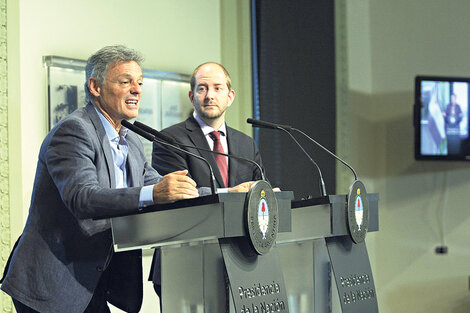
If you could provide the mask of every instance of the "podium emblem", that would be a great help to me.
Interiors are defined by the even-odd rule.
[[[269,183],[265,181],[257,181],[252,186],[247,194],[245,205],[246,226],[249,242],[252,249],[257,255],[262,255],[267,253],[275,243],[277,237],[279,221],[278,220],[278,208],[276,198]]]
[[[263,240],[267,239],[266,238],[266,233],[268,228],[269,222],[269,207],[265,197],[265,191],[261,189],[261,194],[260,192],[261,198],[258,207],[258,223],[260,230],[263,235]]]
[[[357,243],[361,243],[365,239],[368,229],[369,215],[369,211],[367,193],[365,187],[361,181],[356,180],[350,188],[348,199],[347,211],[348,217],[348,229],[353,242]]]
[[[363,202],[361,196],[361,190],[359,187],[356,192],[357,193],[355,203],[355,216],[359,232],[361,229],[361,228],[363,221]]]

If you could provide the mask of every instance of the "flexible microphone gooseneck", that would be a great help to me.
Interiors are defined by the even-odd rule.
[[[184,144],[180,143],[173,138],[146,125],[138,121],[134,121],[134,125],[151,134],[156,137],[181,147],[192,148],[208,152],[215,154],[223,155],[228,157],[248,162],[256,166],[259,171],[261,175],[261,179],[265,181],[265,177],[261,167],[258,163],[252,160],[245,158],[233,155],[220,152],[216,152],[209,149],[202,148],[191,145]]]
[[[302,131],[296,128],[292,127],[291,129],[303,135],[307,138],[332,156],[343,164],[351,170],[355,178],[356,181],[358,178],[356,171],[347,163],[339,157],[330,151],[322,145],[312,138]]]
[[[322,195],[323,196],[327,196],[326,189],[322,173],[318,165],[305,150],[291,133],[286,129],[280,126],[279,125],[278,129],[283,131],[288,134],[297,145],[309,159],[312,164],[316,167],[319,174],[320,186],[320,191]]]
[[[185,153],[201,160],[205,162],[209,168],[211,177],[211,186],[210,186],[212,194],[216,194],[217,187],[216,186],[216,182],[214,174],[212,167],[208,161],[204,158],[200,156],[193,153],[187,151],[165,141],[157,138],[153,135],[149,133],[135,125],[132,124],[125,120],[124,119],[121,123],[123,126],[152,142],[156,142],[161,144],[172,148],[178,151]]]
[[[333,153],[326,148],[315,140],[302,131],[298,129],[288,125],[285,125],[277,124],[269,122],[248,118],[246,122],[259,127],[262,127],[274,129],[279,129],[279,127],[281,127],[290,132],[292,130],[297,132],[303,135],[319,147],[323,149],[325,151],[343,164],[350,169],[353,174],[355,178],[356,181],[358,178],[356,171],[349,164]]]
[[[281,125],[254,119],[248,118],[247,123],[251,124],[255,127],[261,127],[279,130],[283,131],[289,135],[290,137],[297,145],[307,157],[311,163],[315,166],[317,170],[319,175],[320,187],[320,192],[322,196],[327,196],[326,189],[323,177],[321,170],[318,165],[305,150],[290,132],[289,130],[293,128],[288,125]]]

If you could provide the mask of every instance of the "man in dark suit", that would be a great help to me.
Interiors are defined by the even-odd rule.
[[[142,145],[136,135],[121,126],[121,121],[135,118],[138,113],[142,82],[141,57],[137,52],[122,46],[110,46],[100,50],[89,58],[86,68],[86,82],[87,106],[77,110],[58,123],[46,137],[41,147],[29,214],[24,230],[10,257],[1,289],[12,297],[17,312],[78,313],[86,312],[95,313],[109,312],[107,301],[127,312],[139,312],[142,300],[142,271],[140,250],[114,254],[109,219],[93,219],[99,217],[138,212],[146,205],[196,197],[199,193],[193,180],[186,175],[188,171],[179,171],[162,177],[146,163]]]
[[[191,87],[189,98],[195,110],[192,116],[182,122],[162,130],[163,133],[172,137],[181,143],[212,150],[215,148],[211,133],[220,132],[220,141],[223,148],[223,152],[252,160],[262,166],[261,157],[253,139],[239,131],[227,126],[225,122],[225,113],[234,101],[235,92],[232,88],[230,75],[222,65],[212,62],[199,65],[194,71],[190,81]],[[210,186],[210,174],[206,164],[197,158],[169,149],[162,149],[162,145],[154,144],[152,159],[152,166],[160,173],[169,173],[177,170],[188,169],[190,177],[200,186]],[[202,156],[208,160],[213,167],[218,187],[223,188],[232,187],[247,181],[261,180],[261,174],[255,165],[245,161],[237,160],[233,158],[222,157],[228,167],[222,170],[228,170],[227,181],[223,181],[223,176],[216,160],[217,156],[211,153],[194,149],[187,150]]]
[[[191,87],[189,98],[195,109],[193,115],[184,121],[161,131],[183,144],[214,150],[220,142],[223,152],[255,161],[262,167],[262,161],[254,140],[250,137],[230,127],[225,124],[225,112],[233,103],[235,96],[235,92],[232,88],[230,75],[222,65],[214,62],[210,62],[199,65],[194,71],[190,81]],[[236,191],[236,186],[244,182],[259,180],[262,176],[257,166],[245,161],[224,157],[219,157],[209,152],[190,148],[186,149],[207,159],[213,168],[219,190],[229,188],[228,191]],[[188,175],[200,186],[210,186],[211,182],[209,169],[203,161],[186,154],[169,149],[154,143],[152,159],[152,166],[161,173],[168,173],[178,170],[189,169]],[[154,255],[151,277],[153,281],[155,290],[159,296],[161,295],[160,260],[160,254],[158,249]],[[219,133],[215,139],[214,133]]]

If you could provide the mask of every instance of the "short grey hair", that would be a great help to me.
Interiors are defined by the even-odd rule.
[[[93,54],[87,61],[86,67],[85,69],[86,73],[85,92],[87,104],[94,96],[90,93],[88,82],[91,77],[94,77],[100,85],[104,84],[105,78],[110,65],[115,65],[119,63],[135,61],[142,68],[143,57],[140,52],[126,47],[122,45],[105,46]]]

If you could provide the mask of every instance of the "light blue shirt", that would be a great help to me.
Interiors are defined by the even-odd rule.
[[[104,128],[111,147],[113,157],[114,171],[116,184],[116,188],[124,188],[132,186],[131,178],[127,176],[127,170],[126,168],[128,152],[128,145],[126,137],[128,129],[122,126],[121,126],[119,134],[101,112],[95,105],[96,110]],[[139,203],[139,207],[141,207],[154,204],[153,199],[153,191],[154,185],[143,186],[140,192]]]

